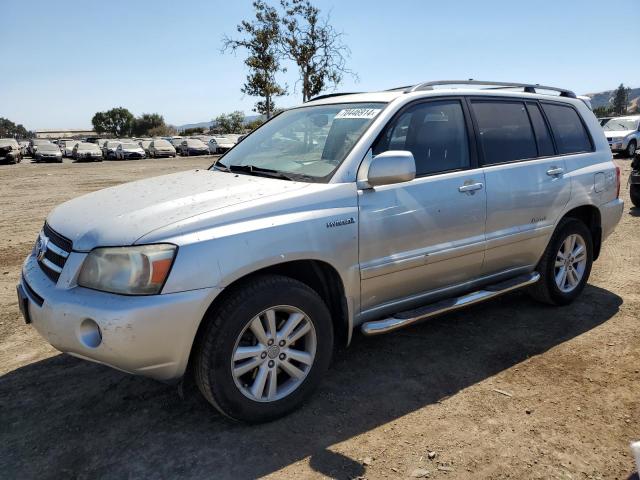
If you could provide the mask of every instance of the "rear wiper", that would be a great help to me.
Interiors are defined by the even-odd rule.
[[[291,181],[295,181],[294,176],[287,175],[283,173],[276,170],[264,168],[252,165],[230,165],[227,169],[232,172],[240,172],[247,173],[251,175],[262,176],[266,177],[282,179]]]

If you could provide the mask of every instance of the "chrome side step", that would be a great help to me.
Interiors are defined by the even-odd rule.
[[[530,285],[538,281],[540,277],[539,273],[533,272],[528,274],[518,276],[511,279],[487,286],[480,290],[457,297],[446,299],[411,310],[397,313],[392,316],[379,320],[365,322],[360,328],[365,335],[371,336],[390,332],[419,322],[437,315],[457,310],[461,308],[494,298],[505,293]]]

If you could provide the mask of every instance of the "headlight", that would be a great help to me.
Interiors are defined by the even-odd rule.
[[[158,244],[127,247],[103,248],[97,248],[91,251],[84,261],[78,279],[78,285],[107,292],[132,295],[148,295],[160,293],[171,268],[177,250],[176,246],[168,244]]]

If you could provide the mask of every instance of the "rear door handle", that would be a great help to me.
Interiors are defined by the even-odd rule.
[[[553,167],[548,170],[547,170],[546,174],[550,176],[556,176],[561,175],[564,173],[564,169],[559,167]]]
[[[461,186],[458,188],[459,192],[463,193],[467,192],[471,192],[482,189],[483,187],[483,183],[473,183],[475,184],[470,184]]]

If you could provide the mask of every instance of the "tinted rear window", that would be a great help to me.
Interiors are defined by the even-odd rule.
[[[567,154],[591,151],[592,147],[591,142],[583,124],[577,113],[572,107],[561,105],[544,103],[542,105],[551,127],[555,139],[559,154]]]
[[[480,134],[480,141],[484,157],[484,164],[495,164],[533,158],[537,157],[537,148],[531,124],[523,102],[513,102],[473,101],[472,106]]]
[[[527,103],[528,112],[533,126],[537,141],[538,147],[538,156],[550,156],[554,155],[554,149],[551,137],[546,123],[540,110],[540,107],[535,103]]]

